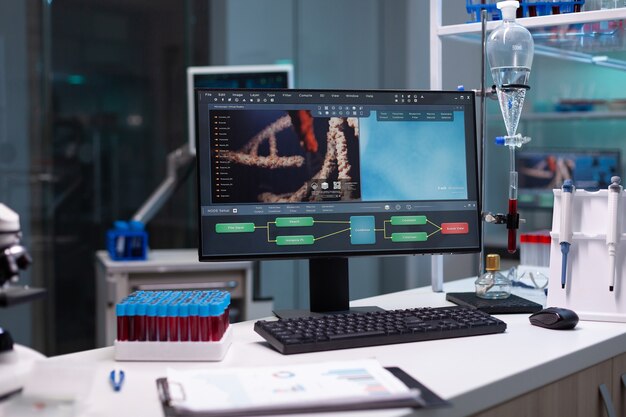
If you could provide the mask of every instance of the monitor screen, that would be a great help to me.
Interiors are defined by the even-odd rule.
[[[255,65],[187,67],[188,112],[189,148],[193,156],[196,152],[195,141],[195,133],[194,88],[224,89],[277,88],[294,88],[293,68],[292,64],[275,64],[273,65]]]
[[[561,187],[565,179],[572,179],[576,188],[591,191],[606,189],[611,182],[611,176],[620,175],[620,150],[593,150],[583,149],[577,150],[567,149],[542,149],[538,148],[521,150],[516,153],[516,163],[519,174],[519,205],[529,207],[546,207],[551,208],[553,204],[553,189]]]
[[[225,90],[197,89],[196,93],[200,238],[199,249],[200,260],[308,258],[323,271],[345,271],[347,284],[347,256],[430,253],[476,252],[480,250],[480,213],[478,190],[474,95],[466,92],[420,91]],[[310,276],[311,300],[313,305],[313,281],[319,278]],[[326,281],[322,292],[327,295],[330,283]],[[344,278],[332,277],[333,283]],[[340,264],[327,263],[328,258]]]

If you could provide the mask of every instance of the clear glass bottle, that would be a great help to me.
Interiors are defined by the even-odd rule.
[[[509,297],[511,293],[511,280],[498,271],[500,271],[500,257],[496,254],[489,254],[486,258],[486,272],[475,280],[476,295],[481,298],[490,299],[504,299]]]

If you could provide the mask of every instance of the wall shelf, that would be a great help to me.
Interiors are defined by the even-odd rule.
[[[617,9],[600,10],[544,16],[531,17],[516,19],[517,22],[530,30],[535,40],[535,53],[539,55],[626,71],[626,61],[620,53],[626,51],[626,37],[624,30],[626,19],[626,8],[615,8]],[[439,16],[434,20],[441,23],[441,3],[436,0],[431,0],[431,45],[434,38],[440,42],[442,38],[455,39],[466,42],[480,43],[481,23],[469,23],[450,25],[433,24],[432,16]],[[500,21],[490,21],[486,23],[488,32],[494,29],[499,25]]]
[[[532,31],[532,29],[560,26],[572,25],[607,21],[626,20],[626,8],[615,8],[617,9],[599,10],[573,13],[522,18],[516,19],[516,22]],[[452,25],[439,26],[436,31],[437,35],[443,37],[456,35],[473,34],[480,35],[482,25],[478,22]],[[500,21],[489,21],[487,24],[487,31],[490,31],[499,25]]]
[[[571,112],[555,112],[523,113],[520,120],[525,121],[548,121],[571,120],[587,120],[604,119],[602,120],[611,119],[626,119],[626,111],[573,111]]]

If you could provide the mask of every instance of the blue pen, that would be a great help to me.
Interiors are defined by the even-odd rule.
[[[119,371],[119,378],[116,378],[116,371],[112,370],[110,373],[109,377],[110,381],[112,387],[115,392],[119,392],[120,391],[125,378],[125,372],[122,370]]]
[[[567,259],[572,239],[572,200],[575,188],[571,179],[568,179],[563,182],[561,197],[561,214],[560,223],[559,238],[562,255],[562,265],[561,284],[562,288],[565,288],[566,280]]]

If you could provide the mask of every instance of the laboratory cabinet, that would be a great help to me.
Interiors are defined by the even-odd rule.
[[[499,416],[518,417],[539,417],[543,416],[558,417],[609,417],[624,416],[626,412],[626,353],[624,353],[537,389],[471,417],[495,417]],[[613,413],[609,412],[600,391],[603,384],[608,395]]]
[[[613,358],[612,380],[612,396],[613,402],[617,416],[626,416],[626,353],[625,353]]]
[[[612,360],[608,360],[574,374],[485,411],[474,415],[473,417],[495,417],[499,416],[518,417],[538,417],[542,416],[559,417],[613,417],[606,414],[599,390],[600,384],[605,384],[610,387],[612,371]]]

